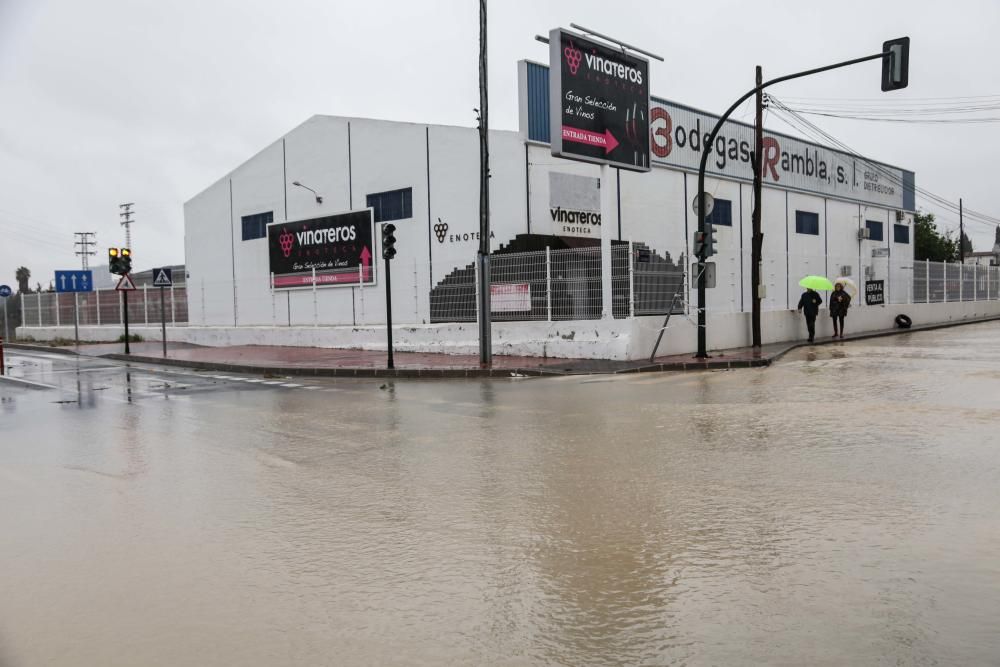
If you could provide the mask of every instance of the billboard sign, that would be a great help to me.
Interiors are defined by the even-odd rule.
[[[490,288],[491,298],[491,312],[526,312],[531,310],[531,295],[529,283],[502,283],[498,284],[491,284]]]
[[[913,176],[899,169],[854,155],[765,130],[763,141],[763,180],[765,184],[854,200],[901,210],[911,208],[904,205],[904,191],[913,187],[906,182]],[[754,147],[754,129],[752,125],[728,120],[723,125],[712,147],[704,145],[717,120],[717,116],[664,100],[654,99],[649,107],[652,162],[697,172],[703,149],[710,152],[705,173],[749,181],[754,179],[749,155]]]
[[[349,286],[375,284],[375,273],[372,261],[374,232],[373,210],[369,208],[310,219],[268,224],[269,271],[273,274],[273,287],[282,289],[312,287],[314,278],[316,286]]]
[[[635,171],[650,171],[649,96],[648,60],[565,30],[555,29],[550,32],[550,118],[552,154],[559,157],[609,165]]]

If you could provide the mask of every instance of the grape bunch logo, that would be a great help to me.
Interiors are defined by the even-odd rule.
[[[570,40],[569,44],[570,45],[564,48],[564,57],[572,75],[576,75],[582,60],[582,52],[574,46],[572,40]]]
[[[285,258],[290,256],[294,243],[294,235],[286,230],[280,234],[278,238],[281,249]]]
[[[439,242],[439,243],[443,243],[449,228],[449,224],[441,222],[441,220],[439,217],[439,222],[433,226],[433,230]]]

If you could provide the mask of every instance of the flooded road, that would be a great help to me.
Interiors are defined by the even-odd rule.
[[[303,380],[128,368],[104,360],[14,354],[17,374],[55,388],[0,385],[0,665],[473,665],[1000,664],[1000,324],[985,324],[795,351],[767,370],[480,381]]]

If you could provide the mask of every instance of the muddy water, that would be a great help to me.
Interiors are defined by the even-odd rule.
[[[112,370],[55,374],[79,378],[79,403],[59,404],[52,392],[0,389],[0,665],[329,665],[1000,664],[1000,325],[975,326],[799,351],[768,371],[472,382],[312,382],[319,390],[225,383],[160,394],[156,379]]]

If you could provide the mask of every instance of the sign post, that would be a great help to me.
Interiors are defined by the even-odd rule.
[[[0,285],[0,296],[3,300],[4,330],[4,339],[9,339],[8,330],[8,317],[7,302],[12,293],[12,289],[7,285]],[[2,367],[0,367],[0,372],[2,372]]]
[[[79,347],[79,325],[78,292],[93,292],[93,281],[92,270],[56,270],[54,283],[57,293],[69,292],[74,294],[74,336],[76,347]]]
[[[159,288],[160,295],[161,325],[162,352],[163,358],[167,357],[166,319],[165,300],[165,289],[173,286],[172,275],[172,268],[162,267],[164,268],[155,268],[152,273],[154,277],[153,286]]]
[[[137,289],[130,275],[126,273],[122,275],[115,289],[122,293],[122,317],[124,330],[125,354],[130,354],[129,325],[128,300],[128,293]]]

